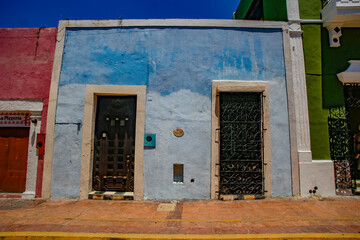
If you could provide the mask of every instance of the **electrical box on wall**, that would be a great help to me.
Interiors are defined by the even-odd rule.
[[[155,148],[156,144],[156,134],[145,134],[144,139],[144,146],[147,147],[151,147]]]
[[[37,136],[37,140],[36,147],[38,150],[38,155],[39,157],[43,157],[44,156],[45,146],[45,134],[38,133]]]

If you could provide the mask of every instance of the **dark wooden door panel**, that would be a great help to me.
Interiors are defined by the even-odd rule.
[[[0,130],[0,192],[18,192],[20,193],[25,191],[26,175],[27,166],[28,146],[28,140],[29,128],[5,128]]]
[[[136,96],[98,96],[95,128],[94,145],[93,181],[93,189],[102,191],[106,190],[117,191],[125,191],[129,192],[133,191],[134,185],[134,157],[135,133],[136,111]]]

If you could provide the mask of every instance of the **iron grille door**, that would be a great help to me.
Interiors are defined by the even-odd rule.
[[[360,122],[360,85],[356,83],[347,83],[343,85],[344,93],[345,107],[336,107],[330,108],[330,117],[328,118],[330,149],[331,158],[334,162],[336,189],[337,194],[344,195],[351,195],[353,190],[356,190],[357,183],[357,179],[359,179],[360,173],[359,169],[360,163],[360,128],[359,130]]]
[[[226,195],[237,195],[241,198],[241,195],[264,195],[264,176],[263,171],[264,167],[263,154],[263,124],[262,93],[220,93],[220,183],[219,196]]]
[[[348,122],[346,118],[346,112],[345,107],[341,107],[337,108],[330,108],[330,116],[328,119],[330,149],[331,158],[334,162],[335,180],[337,194],[351,194],[351,183],[350,160],[351,159],[350,148],[349,135]]]
[[[350,168],[352,184],[352,190],[357,191],[359,190],[357,186],[358,182],[360,178],[360,121],[360,83],[345,83],[344,86],[344,94],[345,100],[346,116],[348,125],[349,137],[350,164]]]
[[[102,191],[106,190],[128,192],[134,191],[134,162],[135,140],[136,105],[136,96],[98,96],[95,128],[94,147],[93,180],[93,189]]]

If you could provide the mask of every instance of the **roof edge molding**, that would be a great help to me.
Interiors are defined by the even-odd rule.
[[[345,71],[337,74],[337,76],[342,83],[342,84],[351,83],[360,83],[360,60],[351,60],[349,61],[348,61],[350,65]]]
[[[59,21],[59,31],[63,28],[96,28],[119,27],[211,27],[234,28],[253,28],[288,29],[288,23],[279,21],[265,21],[243,20],[236,20],[214,19],[124,19],[119,19],[117,20],[63,20]]]

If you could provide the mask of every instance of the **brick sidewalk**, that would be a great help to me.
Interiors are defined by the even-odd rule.
[[[80,233],[106,233],[129,234],[280,234],[303,233],[353,233],[360,237],[360,197],[337,197],[328,199],[302,198],[278,198],[250,201],[234,201],[190,200],[174,202],[154,201],[112,201],[90,200],[38,200],[0,199],[0,232],[57,232]]]

